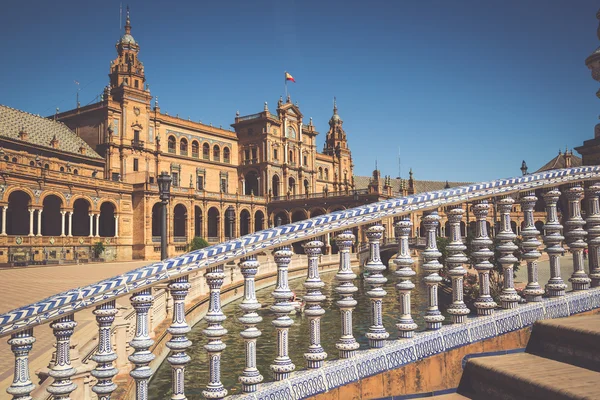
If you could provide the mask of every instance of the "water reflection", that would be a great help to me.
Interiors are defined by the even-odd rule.
[[[221,364],[222,368],[221,377],[224,386],[229,390],[229,394],[241,393],[241,385],[236,381],[244,366],[245,360],[244,343],[238,333],[244,328],[237,320],[243,313],[238,306],[240,299],[222,308],[228,318],[223,324],[229,333],[223,340],[228,348],[222,353]],[[186,393],[190,399],[201,398],[201,393],[208,381],[208,372],[207,353],[203,346],[207,342],[201,333],[207,324],[201,320],[187,336],[195,344],[187,351],[192,360],[186,369],[185,381]],[[258,325],[263,335],[258,339],[257,354],[257,365],[266,382],[273,381],[269,367],[276,355],[276,334],[271,322],[275,317],[267,308],[274,302],[271,296],[274,286],[257,291],[258,301],[266,307],[260,310],[263,322]],[[322,291],[328,297],[322,305],[327,311],[321,320],[322,346],[328,354],[328,360],[339,358],[335,343],[340,335],[340,314],[335,302],[339,296],[333,291],[335,272],[321,273],[321,278],[326,284]],[[297,369],[305,369],[306,364],[303,355],[309,344],[308,331],[308,318],[302,315],[293,315],[294,323],[289,332],[289,354]],[[353,316],[354,334],[362,349],[368,349],[368,341],[364,335],[368,330],[370,323],[369,299],[362,279],[356,279],[355,283],[360,289],[355,295],[358,303]],[[388,294],[384,299],[383,308],[384,325],[390,334],[390,339],[397,339],[397,331],[395,327],[399,306],[394,287],[396,280],[392,273],[385,271],[388,282],[384,287]],[[167,399],[171,394],[171,367],[165,359],[150,383],[150,400]],[[412,310],[413,316],[421,331],[425,326],[422,316],[426,309],[426,286],[423,282],[423,274],[419,272],[414,280],[416,287],[412,292]],[[302,278],[291,281],[290,288],[301,298],[305,292]]]

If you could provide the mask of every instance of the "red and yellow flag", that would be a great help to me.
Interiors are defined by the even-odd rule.
[[[287,72],[285,72],[285,79],[287,83],[288,80],[294,82],[295,84],[295,80],[292,75]]]

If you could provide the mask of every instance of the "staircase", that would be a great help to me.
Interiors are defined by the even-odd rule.
[[[471,358],[466,364],[457,392],[429,398],[439,400],[480,399],[491,400],[527,400],[600,399],[600,315],[573,317],[536,322],[525,352],[506,355]]]

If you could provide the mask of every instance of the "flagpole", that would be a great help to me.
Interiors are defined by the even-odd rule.
[[[284,76],[285,93],[285,101],[287,101],[288,94],[287,89],[287,71],[285,71]]]

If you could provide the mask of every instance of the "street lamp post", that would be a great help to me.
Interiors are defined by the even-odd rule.
[[[235,211],[234,207],[230,205],[226,210],[226,219],[229,225],[230,230],[228,239],[230,240],[234,238],[234,227],[235,215]]]
[[[158,176],[159,196],[162,203],[161,228],[161,260],[164,260],[168,258],[167,241],[167,206],[170,196],[170,187],[172,179],[170,175],[164,171]]]
[[[276,219],[276,225],[277,227],[282,225],[282,218],[279,216],[277,216]]]

